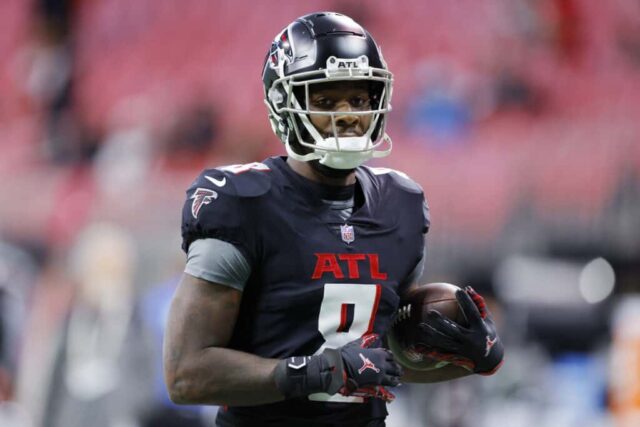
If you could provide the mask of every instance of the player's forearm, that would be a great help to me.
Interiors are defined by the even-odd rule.
[[[285,399],[277,389],[274,381],[273,372],[278,360],[262,358],[251,354],[219,347],[209,347],[187,357],[175,355],[180,359],[173,369],[167,369],[165,375],[168,390],[172,401],[179,404],[206,404],[240,406],[264,404]]]
[[[408,368],[404,368],[404,373],[401,379],[402,382],[413,383],[431,383],[452,380],[473,374],[469,370],[455,365],[449,365],[441,368],[427,371],[412,370]]]

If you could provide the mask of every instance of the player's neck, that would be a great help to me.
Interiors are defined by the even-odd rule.
[[[331,177],[324,174],[320,171],[313,167],[310,163],[296,160],[291,157],[287,158],[287,163],[293,171],[306,178],[312,181],[322,184],[336,186],[346,186],[355,184],[356,180],[356,175],[355,170],[343,177]]]

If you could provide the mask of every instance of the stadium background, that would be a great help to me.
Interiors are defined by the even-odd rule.
[[[0,426],[168,426],[210,417],[215,408],[191,408],[180,414],[168,403],[160,378],[160,340],[167,303],[185,260],[180,250],[179,215],[186,187],[203,166],[257,161],[284,152],[269,127],[262,99],[261,65],[272,38],[287,22],[310,11],[333,10],[349,14],[375,36],[396,79],[389,128],[395,146],[392,155],[377,164],[404,170],[424,187],[433,213],[424,282],[441,281],[472,285],[489,297],[507,348],[506,364],[495,377],[466,379],[439,385],[403,385],[390,409],[389,426],[423,426],[591,427],[640,425],[640,38],[640,3],[632,0],[403,0],[334,1],[108,0],[3,0],[0,4],[0,422]]]

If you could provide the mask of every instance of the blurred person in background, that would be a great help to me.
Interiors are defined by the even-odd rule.
[[[130,235],[120,227],[109,223],[92,223],[78,235],[69,256],[72,287],[64,283],[58,284],[58,289],[40,289],[51,296],[58,294],[57,302],[52,298],[38,298],[32,309],[33,321],[25,342],[23,366],[23,401],[28,403],[35,425],[47,427],[99,426],[110,427],[134,425],[149,407],[151,401],[153,370],[149,363],[151,357],[149,340],[141,322],[135,286],[136,247]]]
[[[433,312],[422,330],[425,352],[453,363],[435,371],[401,370],[390,351],[381,346],[380,337],[387,333],[401,297],[421,275],[429,216],[422,189],[404,174],[390,169],[363,167],[363,162],[390,154],[391,141],[385,130],[393,80],[377,44],[361,26],[345,15],[328,12],[302,16],[277,35],[266,58],[263,70],[264,95],[274,133],[284,142],[288,157],[272,157],[266,161],[204,170],[187,191],[182,224],[183,248],[187,253],[187,264],[171,307],[164,345],[165,382],[175,403],[224,405],[215,421],[221,426],[276,425],[315,425],[383,426],[387,413],[385,403],[395,398],[387,388],[403,382],[430,382],[448,380],[475,373],[493,374],[501,364],[503,349],[481,297],[469,288],[456,294],[472,326],[464,330]]]
[[[474,108],[473,101],[482,98],[469,82],[470,78],[446,58],[432,58],[417,67],[421,88],[415,93],[406,116],[407,126],[415,134],[428,136],[424,141],[434,144],[443,144],[461,141],[474,117]]]
[[[205,98],[196,101],[179,112],[171,129],[169,130],[163,145],[164,156],[166,167],[178,168],[183,167],[193,167],[194,163],[201,162],[215,145],[219,130],[218,115],[210,100]]]
[[[32,2],[34,11],[32,42],[22,52],[19,59],[20,79],[33,104],[42,123],[44,132],[41,150],[44,157],[53,163],[60,166],[81,164],[91,161],[100,139],[89,128],[85,122],[82,111],[77,102],[77,71],[74,32],[74,22],[79,3],[71,0],[37,0]]]
[[[39,270],[39,266],[35,257],[28,251],[16,244],[0,239],[0,426],[29,426],[29,415],[23,406],[17,400],[19,357],[22,338],[21,333],[24,329],[27,319],[29,307],[29,302]]]

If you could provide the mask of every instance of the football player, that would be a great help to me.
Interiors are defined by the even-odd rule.
[[[480,297],[469,291],[460,291],[458,296],[468,316],[478,320],[467,329],[434,315],[424,326],[424,343],[430,355],[452,363],[435,371],[403,371],[381,342],[391,323],[401,295],[421,274],[429,216],[422,189],[404,174],[388,169],[362,166],[368,159],[388,156],[392,143],[385,130],[394,80],[371,34],[347,16],[330,12],[310,14],[297,19],[276,36],[267,55],[263,71],[264,96],[272,128],[285,145],[287,156],[270,158],[262,162],[204,170],[187,191],[182,220],[183,249],[187,252],[186,269],[171,306],[164,348],[165,380],[172,399],[177,403],[222,405],[216,421],[219,426],[271,425],[276,426],[375,426],[384,425],[387,401],[394,399],[389,389],[401,381],[430,382],[456,378],[473,372],[490,373],[501,363],[501,346]],[[486,336],[493,340],[492,351],[486,354]]]

